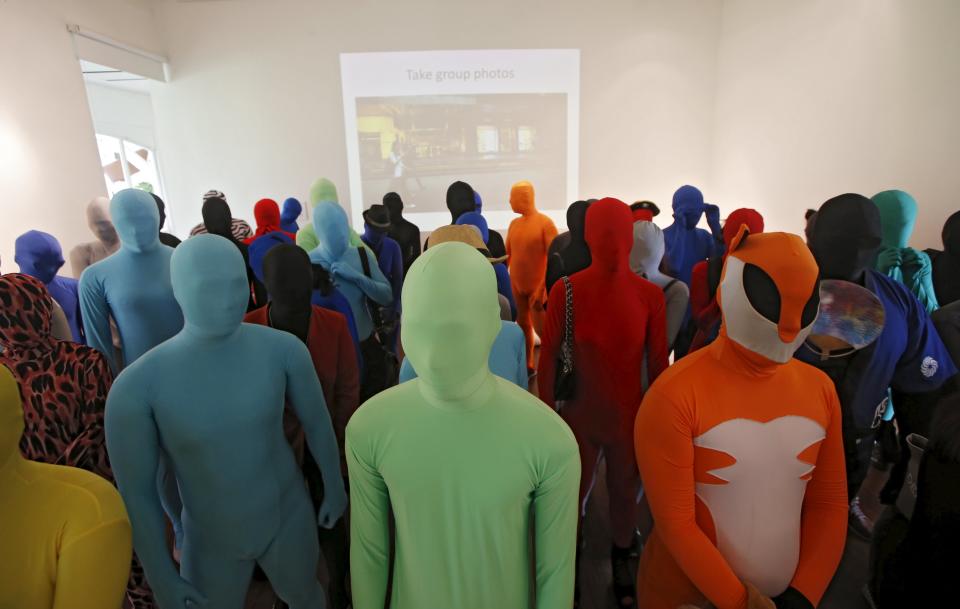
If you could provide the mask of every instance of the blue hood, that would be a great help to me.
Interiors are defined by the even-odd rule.
[[[295,223],[302,212],[302,207],[300,202],[295,198],[291,197],[284,200],[281,213],[281,226]]]
[[[674,195],[672,204],[674,215],[676,222],[686,229],[691,230],[695,228],[699,222],[704,209],[704,199],[701,191],[695,187],[688,185],[684,185],[677,190]]]
[[[58,271],[64,264],[62,249],[56,238],[49,234],[41,231],[31,230],[17,238],[15,242],[15,260],[19,267],[22,274],[29,275],[48,285],[54,280]]]
[[[483,216],[478,212],[468,212],[459,217],[456,222],[457,225],[472,225],[479,229],[484,243],[488,243],[489,239],[489,230],[487,222]]]
[[[281,244],[289,244],[294,242],[288,236],[281,232],[275,231],[263,235],[253,240],[248,247],[248,254],[249,264],[257,279],[264,284],[263,273],[263,260],[267,253],[274,247]]]
[[[350,246],[350,236],[351,232],[346,214],[342,208],[336,203],[328,201],[321,201],[314,207],[312,223],[319,244],[310,254],[311,261],[327,267],[331,264],[341,259]]]

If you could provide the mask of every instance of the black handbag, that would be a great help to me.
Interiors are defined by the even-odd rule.
[[[572,399],[575,393],[576,385],[575,379],[573,338],[574,334],[574,316],[572,284],[566,275],[560,278],[564,285],[565,294],[563,335],[560,347],[560,351],[557,362],[554,384],[554,397],[558,412],[562,407],[561,402]]]

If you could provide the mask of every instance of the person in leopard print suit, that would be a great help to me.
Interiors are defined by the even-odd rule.
[[[51,332],[53,309],[51,298],[43,283],[28,275],[13,273],[0,276],[0,364],[10,369],[18,383],[23,404],[25,427],[20,446],[21,453],[27,459],[44,463],[71,466],[90,471],[110,481],[114,481],[107,453],[104,432],[104,410],[113,375],[105,356],[91,347],[54,338]],[[138,560],[134,558],[127,594],[129,605],[135,609],[153,609],[153,596]]]

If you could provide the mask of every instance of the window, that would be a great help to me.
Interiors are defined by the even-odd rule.
[[[130,141],[97,133],[96,138],[102,170],[108,194],[111,197],[120,190],[127,188],[137,188],[162,196],[162,189],[154,151]]]

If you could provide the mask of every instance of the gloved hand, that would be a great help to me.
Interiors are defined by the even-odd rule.
[[[878,254],[877,263],[878,268],[884,271],[894,268],[898,268],[902,266],[904,262],[904,257],[901,250],[897,248],[882,248]]]
[[[154,594],[159,607],[181,609],[204,609],[208,607],[208,601],[195,587],[181,577],[177,576],[172,581],[153,587]]]
[[[747,582],[744,582],[747,592],[747,609],[777,609],[773,600],[764,595],[751,584]]]
[[[722,239],[722,228],[720,224],[720,210],[718,206],[713,204],[705,203],[703,207],[707,222],[714,237]]]
[[[351,282],[363,277],[363,274],[357,271],[348,264],[338,260],[330,265],[330,274],[336,279],[342,279]]]
[[[336,523],[345,511],[348,503],[348,496],[342,484],[335,485],[325,485],[324,492],[324,497],[318,512],[318,522],[320,526],[327,529],[331,529]],[[333,486],[336,488],[328,488],[328,486]]]
[[[902,265],[905,269],[909,269],[910,274],[915,281],[922,281],[931,276],[932,268],[929,257],[925,255],[913,248],[904,248],[902,258]]]

